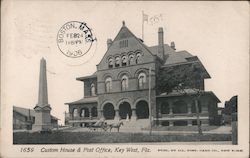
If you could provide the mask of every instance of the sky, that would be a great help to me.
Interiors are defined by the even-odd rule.
[[[248,94],[249,76],[249,15],[247,2],[165,2],[104,2],[96,1],[92,2],[76,1],[33,1],[16,1],[9,4],[4,10],[6,15],[3,19],[3,30],[6,30],[3,37],[4,43],[2,50],[2,96],[3,100],[2,105],[11,113],[12,105],[28,108],[34,108],[37,103],[38,95],[39,63],[42,57],[46,58],[48,71],[47,73],[49,102],[52,108],[51,113],[60,119],[60,124],[64,122],[64,112],[68,110],[68,106],[64,103],[75,101],[83,97],[83,83],[74,79],[78,77],[90,75],[96,71],[96,66],[101,60],[107,49],[106,42],[108,38],[114,39],[122,25],[123,19],[127,26],[137,37],[141,38],[142,34],[142,11],[150,17],[161,14],[162,19],[159,23],[152,25],[145,23],[144,28],[144,43],[149,46],[157,45],[158,41],[158,27],[163,27],[165,43],[170,44],[173,40],[178,51],[185,50],[194,55],[198,56],[209,73],[212,78],[205,81],[205,89],[208,91],[213,91],[222,102],[219,106],[224,106],[224,102],[235,95],[239,95],[239,99],[241,104],[246,106]],[[59,30],[63,25],[70,21],[75,21],[86,22],[91,29],[97,40],[91,48],[88,54],[80,58],[74,59],[64,56],[57,47],[56,37]]]

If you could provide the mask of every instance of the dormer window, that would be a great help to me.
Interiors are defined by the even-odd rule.
[[[92,83],[91,86],[91,96],[95,96],[96,95],[95,88],[95,84]]]
[[[108,61],[108,66],[109,68],[113,68],[113,59],[111,57]]]
[[[124,41],[120,41],[119,45],[120,47],[121,48],[128,47],[128,40],[122,40]]]
[[[115,60],[115,67],[119,67],[120,65],[120,57],[116,57]]]
[[[127,64],[127,57],[124,55],[122,58],[122,66],[126,66]]]

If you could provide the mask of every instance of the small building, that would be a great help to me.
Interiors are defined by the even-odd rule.
[[[13,106],[13,130],[21,129],[32,130],[32,125],[35,123],[36,115],[35,111],[33,109],[29,109],[15,106]],[[54,128],[57,128],[58,126],[58,121],[59,119],[51,115],[51,123]]]
[[[159,28],[158,33],[158,45],[152,46],[147,46],[142,40],[138,38],[125,26],[125,21],[115,39],[107,39],[107,49],[105,54],[99,64],[97,64],[97,71],[91,75],[75,78],[79,81],[84,82],[84,97],[74,102],[65,103],[69,106],[69,117],[65,118],[68,124],[74,126],[87,126],[102,118],[108,121],[123,120],[131,120],[126,124],[131,127],[142,126],[147,127],[150,123],[150,119],[153,120],[153,125],[166,126],[188,126],[197,125],[197,109],[196,103],[198,104],[199,116],[202,125],[213,125],[215,122],[215,117],[218,115],[217,110],[217,105],[220,101],[212,91],[205,91],[204,79],[212,78],[210,76],[197,56],[192,55],[186,51],[177,51],[173,42],[169,45],[164,43],[164,35],[163,28]],[[193,79],[186,83],[182,91],[178,91],[178,86],[172,81],[178,81],[174,78],[165,79],[177,73],[186,78],[193,75],[193,73],[186,75],[185,67],[199,69],[199,73]]]

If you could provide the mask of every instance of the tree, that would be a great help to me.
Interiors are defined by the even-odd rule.
[[[197,60],[193,62],[189,62],[185,64],[168,67],[164,67],[160,70],[158,78],[158,83],[161,83],[157,85],[158,93],[166,93],[168,94],[174,91],[179,93],[183,95],[187,95],[188,96],[194,101],[195,105],[197,119],[198,133],[202,135],[202,131],[200,121],[198,101],[202,95],[204,91],[204,86],[203,84],[204,80],[204,76],[207,72],[205,71],[203,66],[197,58]]]

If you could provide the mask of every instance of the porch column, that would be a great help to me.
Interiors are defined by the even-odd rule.
[[[136,113],[136,109],[132,109],[131,121],[132,120],[136,120],[137,118]]]
[[[77,110],[78,114],[77,112],[77,119],[80,119],[81,115],[81,109],[79,107]]]
[[[169,114],[172,115],[173,113],[173,104],[171,100],[169,103]]]
[[[191,114],[192,112],[191,107],[192,109],[192,104],[190,103],[187,104],[188,110],[188,114]]]
[[[89,118],[92,118],[91,107],[88,108],[89,112]]]
[[[115,109],[115,118],[113,119],[117,120],[120,120],[119,111],[119,109]]]
[[[69,115],[70,119],[73,119],[73,112],[71,111],[70,110]]]
[[[98,109],[98,117],[100,118],[104,118],[103,114],[103,110],[102,109]]]

